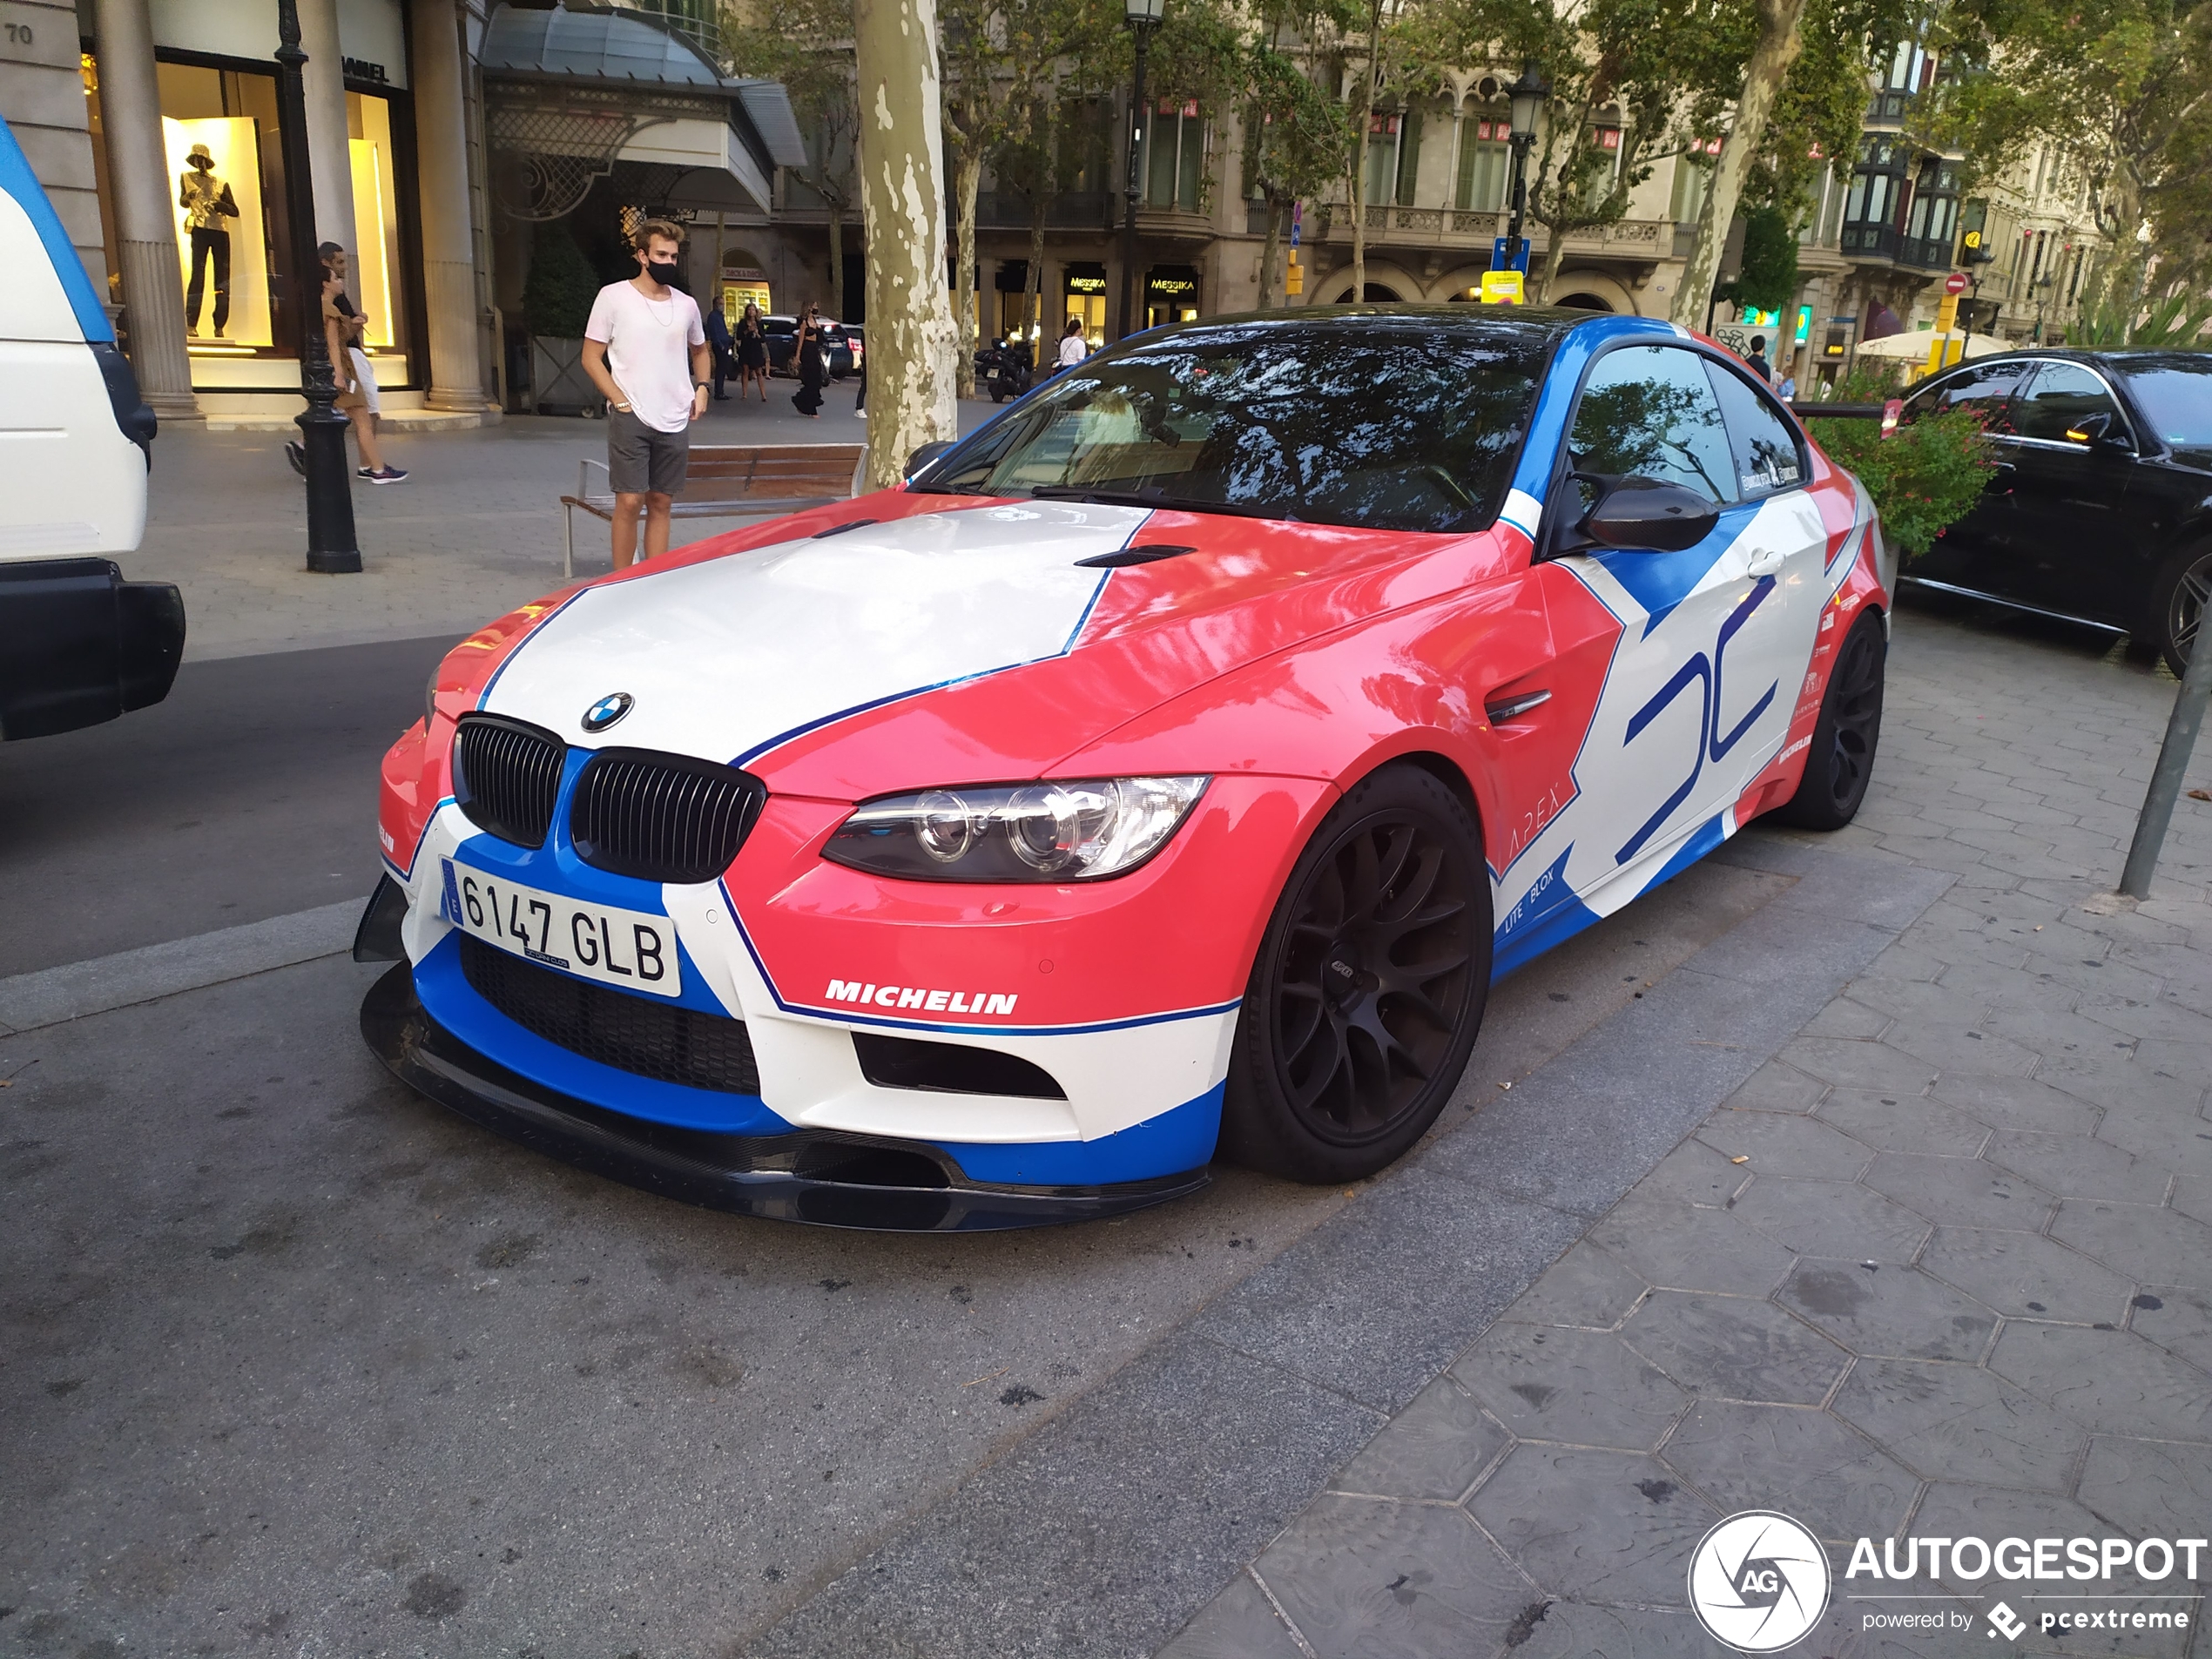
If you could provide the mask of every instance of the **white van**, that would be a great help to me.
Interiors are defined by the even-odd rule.
[[[182,598],[173,584],[125,582],[111,556],[135,550],[144,530],[154,415],[145,405],[89,277],[6,122],[0,118],[0,268],[10,275],[0,287],[0,740],[44,736],[95,724],[163,700],[173,682],[185,634]]]

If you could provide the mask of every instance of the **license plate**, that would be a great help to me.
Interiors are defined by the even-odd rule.
[[[442,911],[447,920],[471,936],[525,959],[619,988],[669,996],[680,995],[680,975],[673,926],[665,916],[584,902],[487,874],[444,859]]]

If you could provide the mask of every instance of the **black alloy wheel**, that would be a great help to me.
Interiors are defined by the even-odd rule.
[[[2155,642],[2169,670],[2178,678],[2184,673],[2208,606],[2212,604],[2212,547],[2197,546],[2179,556],[2163,575],[2158,589],[2158,613]]]
[[[1294,868],[1266,932],[1239,1017],[1224,1115],[1224,1156],[1246,1165],[1303,1181],[1326,1183],[1365,1177],[1394,1162],[1424,1134],[1455,1088],[1478,1030],[1492,973],[1492,897],[1480,836],[1467,807],[1439,779],[1414,765],[1391,766],[1357,785],[1324,821]]]
[[[1886,640],[1879,614],[1864,610],[1847,634],[1833,666],[1808,751],[1805,770],[1796,794],[1771,814],[1780,822],[1815,830],[1839,829],[1854,819],[1869,786],[1878,741],[1884,697]]]

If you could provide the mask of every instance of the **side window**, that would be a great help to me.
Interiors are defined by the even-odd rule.
[[[1687,488],[1719,504],[1736,499],[1734,460],[1723,416],[1700,356],[1670,347],[1629,347],[1614,350],[1598,360],[1582,389],[1568,443],[1575,469],[1584,474],[1634,475]]]
[[[2047,359],[2039,365],[2033,380],[2015,402],[2015,421],[2019,436],[2067,442],[2068,432],[2090,415],[2107,415],[2114,430],[2124,430],[2124,421],[2112,396],[2098,376],[2080,365]]]
[[[1730,442],[1740,500],[1755,500],[1801,484],[1806,476],[1797,433],[1766,395],[1727,368],[1707,359],[1705,367],[1720,405]]]
[[[2013,434],[2013,398],[2033,363],[2015,360],[1966,368],[1932,385],[1907,401],[1906,419],[1914,415],[1964,411],[1980,416],[1985,431],[1998,435]]]

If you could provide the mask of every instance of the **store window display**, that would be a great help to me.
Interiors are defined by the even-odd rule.
[[[349,155],[355,236],[351,275],[359,293],[359,308],[367,323],[356,344],[373,359],[394,357],[407,337],[403,311],[405,288],[399,263],[397,158],[395,145],[392,100],[351,91],[347,95]],[[389,384],[408,379],[405,359],[380,364],[377,374]]]
[[[193,361],[195,386],[219,383],[229,361],[251,381],[266,374],[252,368],[252,360],[276,353],[280,345],[273,332],[270,193],[265,171],[277,155],[274,84],[271,77],[163,62],[157,68],[162,98],[165,148],[174,185],[173,206],[185,293],[187,348]],[[297,348],[287,340],[283,355]]]
[[[179,200],[190,242],[185,310],[188,336],[199,336],[206,280],[212,273],[213,294],[212,333],[217,339],[222,338],[228,320],[230,304],[231,235],[227,221],[238,219],[239,211],[231,185],[216,172],[213,158],[206,143],[193,144],[188,153],[186,171],[179,176]]]

